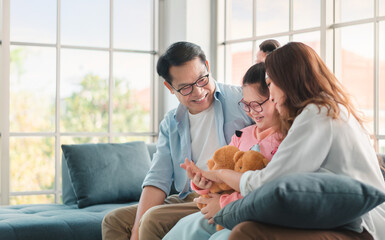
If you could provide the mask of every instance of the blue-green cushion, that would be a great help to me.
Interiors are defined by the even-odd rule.
[[[281,177],[265,184],[249,194],[244,198],[229,204],[218,212],[214,218],[215,222],[229,229],[231,229],[240,222],[247,221],[255,221],[287,227],[314,229],[329,229],[339,227],[353,222],[359,217],[385,201],[385,193],[375,188],[348,177],[327,173],[299,173]]]
[[[144,142],[128,142],[130,143],[116,144],[111,143],[93,144],[62,145],[63,155],[68,167],[70,177],[77,200],[78,207],[81,208],[95,204],[108,203],[116,203],[134,201],[138,200],[142,191],[141,186],[145,176],[150,166],[150,157],[146,146]]]

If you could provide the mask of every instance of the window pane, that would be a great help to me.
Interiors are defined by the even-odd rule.
[[[0,17],[0,40],[4,39],[3,38],[3,33],[2,33],[3,31],[3,27],[2,29],[3,25],[3,17]],[[3,8],[2,4],[3,6],[3,1],[0,1],[0,12],[3,13]]]
[[[385,154],[385,140],[379,140],[379,153]]]
[[[247,38],[252,36],[252,25],[253,17],[252,13],[253,7],[253,0],[230,0],[229,3],[230,11],[229,18],[229,22],[230,26],[228,30],[227,35],[228,39],[232,39]]]
[[[374,1],[372,0],[365,1],[359,0],[338,0],[340,1],[335,1],[335,7],[336,11],[335,16],[336,22],[344,22],[351,21],[373,17]]]
[[[61,2],[61,43],[65,45],[78,45],[82,46],[105,47],[109,46],[109,0],[84,0],[80,1],[76,0],[66,0]]]
[[[320,25],[320,10],[321,12],[320,0],[294,0],[293,3],[293,28],[295,29],[299,29],[315,27],[319,27]]]
[[[262,35],[280,32],[285,32],[289,30],[289,1],[285,0],[277,0],[273,1],[269,0],[257,0],[257,8],[256,19],[257,35]]]
[[[237,85],[241,85],[243,77],[247,70],[251,67],[252,63],[252,42],[248,42],[244,43],[233,44],[227,45],[226,55],[226,76],[231,76],[229,83]]]
[[[148,136],[131,136],[127,137],[121,136],[123,137],[114,137],[112,140],[113,143],[124,143],[134,141],[143,141],[147,143],[151,143],[152,141],[152,137]]]
[[[27,47],[11,46],[10,53],[10,132],[38,132],[42,131],[51,132],[55,131],[55,106],[56,84],[56,52],[55,48],[45,47]]]
[[[127,53],[114,53],[114,80],[113,113],[112,120],[113,132],[149,132],[150,130],[151,95],[151,86],[152,73],[151,68],[153,60],[153,56],[149,54]]]
[[[385,82],[385,22],[380,22],[379,29],[380,29],[379,50],[379,61],[380,59],[379,66],[379,134],[381,135],[385,135]]]
[[[60,138],[61,140],[61,144],[71,145],[72,144],[81,144],[98,143],[108,143],[108,137],[100,137],[96,136],[84,137],[79,137],[65,136]]]
[[[379,0],[379,12],[380,16],[384,16],[385,14],[385,0]]]
[[[11,137],[9,142],[10,148],[10,182],[11,192],[28,191],[33,191],[50,190],[54,189],[55,171],[55,164],[54,155],[55,145],[54,147],[55,139],[52,137]]]
[[[319,56],[320,54],[320,32],[318,31],[314,32],[299,34],[293,35],[293,41],[301,42],[311,47],[316,51]]]
[[[35,195],[17,196],[11,196],[10,199],[10,205],[29,204],[50,204],[55,203],[55,198],[54,194],[49,194],[47,195]]]
[[[226,80],[230,78],[230,76],[225,75],[226,68],[225,64],[226,60],[225,55],[225,46],[223,45],[219,45],[217,48],[217,66],[216,68],[217,74],[215,77],[212,69],[210,69],[211,72],[216,81],[224,83],[227,82],[231,82]]]
[[[36,0],[32,1],[28,0],[12,0],[10,3],[10,41],[27,42],[52,43],[56,43],[56,38],[57,8],[56,1],[48,0]]]
[[[113,10],[114,8],[114,16],[113,20],[114,26],[114,35],[113,39],[114,43],[114,48],[139,49],[144,50],[152,50],[152,18],[153,14],[152,7],[152,0],[115,0]]]
[[[75,50],[69,49],[63,49],[61,53],[61,97],[61,131],[68,132],[96,132],[107,131],[108,127],[108,98],[109,94],[108,83],[109,65],[108,52],[100,51]]]
[[[348,91],[349,93],[353,95],[353,102],[365,115],[368,120],[365,124],[370,133],[373,134],[373,101],[374,97],[373,93],[374,89],[373,60],[373,24],[365,24],[351,27],[346,27],[336,30],[336,75]],[[340,36],[340,41],[338,41],[338,36]]]

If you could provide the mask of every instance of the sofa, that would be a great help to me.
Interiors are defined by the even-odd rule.
[[[156,149],[155,144],[146,144],[142,142],[132,142],[123,144],[93,144],[63,145],[62,176],[62,182],[63,204],[35,204],[0,207],[0,240],[27,240],[44,239],[67,240],[94,240],[101,239],[101,223],[105,214],[114,209],[138,203],[141,192],[141,184],[150,166],[150,161]],[[322,227],[327,228],[338,226],[354,219],[385,201],[385,194],[375,189],[350,179],[337,177],[330,174],[322,175],[311,173],[303,176],[289,176],[260,188],[240,201],[233,202],[221,210],[215,217],[216,222],[230,229],[240,222],[248,219],[291,227],[293,225],[305,228],[321,227],[320,223],[328,223]],[[340,218],[333,218],[332,222],[329,217],[346,206],[346,214],[339,214]],[[296,214],[281,210],[284,202],[286,210],[291,204]],[[258,207],[265,206],[260,203],[265,203],[267,207],[254,212]],[[315,181],[319,181],[319,192],[313,192],[317,189]],[[320,217],[316,218],[308,212],[315,212]],[[354,198],[349,198],[354,190]],[[382,160],[385,161],[385,155],[381,155]],[[300,212],[297,206],[301,203]],[[271,222],[265,220],[271,217]]]
[[[150,165],[150,160],[156,149],[155,144],[146,144],[142,142],[133,142],[125,144],[86,144],[62,146],[63,151],[62,168],[62,192],[63,204],[35,204],[0,207],[0,240],[40,240],[44,239],[67,240],[95,240],[102,239],[101,232],[101,223],[105,214],[114,209],[138,203],[141,190],[141,184]],[[128,191],[122,194],[123,189],[119,189],[104,182],[120,179],[114,176],[120,172],[129,171],[126,176],[126,183],[121,188],[127,187]],[[93,182],[89,182],[83,177],[87,176],[89,169],[84,170],[79,164],[92,162],[96,162],[94,167],[93,172],[100,170],[96,176],[91,176]],[[115,159],[115,168],[108,169],[107,173],[114,172],[104,177],[101,171],[107,168],[100,162],[105,160],[108,168],[113,164],[111,159]],[[82,187],[91,188],[93,183],[97,190],[96,194],[91,192],[84,194]],[[129,162],[125,170],[121,162]],[[86,160],[85,154],[94,156]],[[117,195],[113,196],[115,191],[122,191]],[[131,186],[127,181],[131,178]],[[141,168],[138,174],[137,168]],[[108,192],[109,188],[113,192]],[[130,188],[134,191],[129,192]],[[94,161],[96,157],[98,161]]]

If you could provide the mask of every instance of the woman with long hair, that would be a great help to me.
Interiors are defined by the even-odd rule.
[[[287,134],[267,167],[259,171],[249,171],[242,174],[236,174],[230,171],[206,172],[200,172],[204,177],[213,181],[238,183],[231,187],[238,187],[243,197],[265,184],[281,176],[293,173],[314,172],[326,172],[350,177],[385,192],[385,183],[377,159],[375,151],[371,143],[368,132],[364,129],[362,119],[353,105],[347,92],[313,49],[303,43],[291,42],[268,55],[265,62],[267,75],[266,81],[270,91],[270,99],[278,111],[282,121],[288,130]],[[325,239],[385,239],[385,202],[362,216],[360,224],[348,225],[343,228],[327,230],[306,230],[281,227],[248,221],[240,223],[232,230],[229,239],[294,239],[298,240]],[[187,171],[194,172],[199,171],[189,162],[185,162]]]

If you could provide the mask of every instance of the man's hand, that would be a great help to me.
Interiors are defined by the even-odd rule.
[[[151,186],[147,186],[143,189],[139,202],[138,209],[137,211],[134,225],[131,231],[131,235],[130,240],[138,240],[139,238],[139,223],[141,218],[146,211],[152,207],[155,206],[163,204],[166,197],[166,195],[163,191],[156,187]]]
[[[195,197],[194,202],[199,203],[206,204],[206,207],[202,208],[201,211],[201,212],[208,221],[209,224],[213,224],[214,222],[213,218],[220,209],[221,209],[220,204],[220,196],[219,194],[211,193],[209,194],[209,198],[202,197],[196,198]]]

